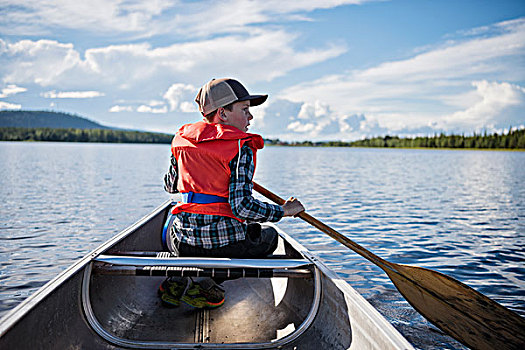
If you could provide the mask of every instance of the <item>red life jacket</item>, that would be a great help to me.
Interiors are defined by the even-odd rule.
[[[240,148],[245,144],[250,147],[253,153],[255,163],[257,150],[263,148],[264,142],[261,136],[244,132],[232,126],[220,124],[201,122],[185,125],[179,129],[172,141],[172,152],[177,161],[178,175],[177,190],[182,193],[189,192],[219,196],[228,199],[229,195],[230,170],[229,163],[240,152]],[[229,203],[211,203],[205,204],[180,202],[173,208],[172,213],[176,214],[182,211],[191,213],[226,216],[242,221],[234,215]]]

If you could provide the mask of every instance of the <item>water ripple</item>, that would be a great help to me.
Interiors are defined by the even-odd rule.
[[[256,180],[283,197],[296,196],[305,204],[309,213],[388,261],[425,267],[448,274],[525,316],[525,174],[522,169],[525,162],[525,152],[478,152],[466,151],[267,147],[259,153]],[[13,307],[73,262],[149,212],[168,197],[162,190],[162,176],[169,163],[169,145],[68,144],[58,143],[0,143],[0,191],[3,201],[0,213],[0,315]],[[300,220],[286,217],[279,225],[318,256],[372,303],[407,338],[419,349],[460,349],[464,348],[423,319],[401,296],[384,273],[376,266]],[[21,180],[36,172],[40,175],[31,179],[31,184]]]

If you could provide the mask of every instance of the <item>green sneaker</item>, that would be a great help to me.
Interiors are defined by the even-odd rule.
[[[225,300],[225,294],[224,290],[211,279],[207,279],[199,282],[193,282],[186,291],[180,300],[193,307],[198,308],[215,308],[219,307],[223,305]]]
[[[180,300],[183,294],[189,283],[189,278],[168,278],[162,282],[158,289],[158,294],[164,306],[169,307],[176,307],[180,305]]]

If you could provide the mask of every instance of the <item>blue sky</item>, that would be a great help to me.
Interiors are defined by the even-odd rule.
[[[88,2],[39,0],[0,0],[0,109],[56,110],[74,113],[110,126],[173,133],[183,124],[201,119],[193,101],[199,87],[212,78],[231,77],[239,79],[253,93],[269,93],[268,103],[252,109],[254,117],[250,131],[285,140],[353,140],[370,136],[393,134],[404,136],[444,133],[501,132],[510,127],[525,127],[525,1],[444,0],[382,1],[351,0],[299,1],[173,1],[93,0]]]

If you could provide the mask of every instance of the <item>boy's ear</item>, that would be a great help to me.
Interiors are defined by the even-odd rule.
[[[220,107],[222,108],[219,108],[217,112],[220,120],[223,122],[225,122],[227,119],[227,117],[225,113],[224,112],[224,108]]]

